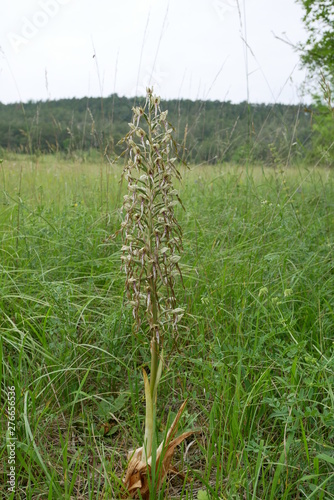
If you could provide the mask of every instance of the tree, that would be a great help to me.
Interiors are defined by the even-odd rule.
[[[304,12],[303,21],[308,33],[308,38],[304,44],[299,44],[298,48],[301,52],[301,58],[302,64],[310,70],[311,75],[315,76],[317,80],[316,91],[313,96],[316,105],[313,112],[312,127],[313,130],[311,142],[312,146],[310,158],[317,161],[317,163],[324,163],[330,166],[334,166],[334,140],[333,142],[334,116],[334,25],[334,0],[296,0],[304,6]]]
[[[312,74],[319,75],[321,72],[329,81],[333,87],[334,81],[334,0],[296,0],[304,7],[304,14],[303,19],[308,35],[306,42],[297,46],[301,52],[302,64],[310,70]]]

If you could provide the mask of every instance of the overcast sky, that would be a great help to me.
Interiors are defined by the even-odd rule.
[[[180,98],[240,101],[298,103],[309,99],[300,95],[306,72],[299,70],[299,56],[288,43],[296,44],[306,38],[301,21],[302,9],[294,0],[192,0],[16,0],[6,1],[0,0],[1,9],[0,30],[0,101],[4,103],[18,101],[55,99],[64,97],[107,96],[114,92],[125,96],[143,95],[146,85],[154,85],[154,90],[165,99]]]

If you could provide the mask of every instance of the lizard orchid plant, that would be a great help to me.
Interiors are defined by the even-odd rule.
[[[126,291],[128,300],[132,310],[135,328],[147,332],[151,355],[150,375],[143,371],[146,405],[145,432],[142,446],[129,454],[128,467],[123,481],[129,496],[134,499],[140,494],[143,499],[150,499],[150,491],[158,491],[168,472],[175,447],[193,432],[187,432],[175,438],[178,424],[186,403],[183,403],[163,441],[157,448],[154,444],[158,385],[163,371],[163,347],[168,334],[177,332],[178,324],[184,311],[176,305],[175,286],[178,277],[182,278],[179,266],[180,254],[182,250],[182,230],[175,217],[175,207],[182,203],[173,184],[174,179],[182,179],[176,164],[177,157],[172,157],[177,148],[172,136],[173,130],[167,119],[168,112],[160,110],[160,98],[154,95],[152,89],[148,89],[144,107],[134,107],[132,120],[128,134],[121,140],[127,144],[128,160],[123,171],[123,175],[127,182],[128,191],[124,198],[123,206],[124,220],[121,227],[123,236],[122,257],[122,266],[126,275]]]

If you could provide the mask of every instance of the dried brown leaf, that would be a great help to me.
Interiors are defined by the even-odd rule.
[[[149,500],[149,485],[148,476],[151,472],[152,457],[150,456],[146,462],[142,460],[143,456],[143,446],[131,453],[126,474],[123,480],[124,484],[128,491],[131,498],[138,498],[138,489],[143,499],[144,500]],[[186,400],[180,408],[176,416],[167,433],[166,439],[157,447],[156,455],[157,487],[161,486],[168,472],[174,470],[171,466],[171,462],[175,448],[186,438],[193,434],[193,431],[188,431],[173,439],[177,431],[178,424],[181,416],[185,408]]]

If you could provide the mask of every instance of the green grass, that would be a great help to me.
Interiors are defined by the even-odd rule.
[[[200,431],[180,447],[173,464],[187,477],[170,477],[160,498],[265,499],[334,499],[334,341],[334,172],[320,169],[243,169],[224,166],[204,166],[185,171],[180,194],[187,211],[177,213],[184,232],[183,287],[178,288],[178,303],[187,307],[182,330],[167,345],[166,364],[158,395],[158,425],[161,435],[185,398],[189,399],[181,430],[196,428]],[[16,385],[16,498],[22,499],[75,499],[120,498],[122,473],[126,466],[126,451],[141,444],[144,424],[144,390],[140,367],[150,360],[144,334],[133,337],[131,312],[123,304],[124,277],[120,271],[120,237],[112,238],[122,221],[121,204],[120,168],[103,164],[64,162],[52,157],[28,158],[14,157],[0,165],[1,195],[0,225],[1,251],[0,295],[1,411],[0,496],[7,498],[6,400],[5,387]]]

